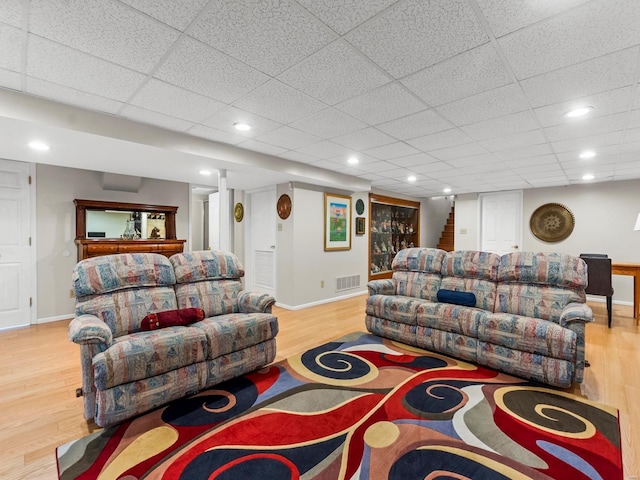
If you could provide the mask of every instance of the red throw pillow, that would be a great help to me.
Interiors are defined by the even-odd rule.
[[[172,326],[184,326],[203,320],[205,316],[205,314],[203,310],[199,308],[188,308],[184,309],[172,310],[151,313],[144,317],[141,323],[141,331],[147,331]]]

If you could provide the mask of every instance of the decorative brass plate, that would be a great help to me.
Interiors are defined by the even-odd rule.
[[[277,202],[277,212],[280,218],[284,220],[288,218],[291,212],[291,198],[286,194],[282,194],[279,198]]]
[[[235,220],[240,223],[243,219],[244,215],[244,209],[243,204],[239,202],[235,204],[234,210],[234,214]]]
[[[531,216],[530,221],[530,228],[535,237],[543,241],[552,243],[561,241],[569,237],[573,230],[575,222],[574,216],[570,210],[563,205],[556,203],[549,203],[541,206],[536,209]]]

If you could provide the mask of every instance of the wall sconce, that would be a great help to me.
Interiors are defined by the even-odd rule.
[[[636,221],[634,228],[635,231],[640,231],[640,213],[639,213],[637,218]]]

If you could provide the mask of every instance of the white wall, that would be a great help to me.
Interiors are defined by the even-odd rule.
[[[582,253],[605,253],[615,262],[627,262],[640,263],[640,232],[633,230],[635,220],[640,212],[640,180],[632,180],[524,190],[523,195],[523,251],[552,251],[574,255]],[[529,219],[534,210],[543,204],[551,202],[563,204],[572,212],[575,218],[575,226],[571,235],[563,241],[555,243],[542,242],[531,233],[529,226]],[[478,223],[478,200],[476,194],[457,197],[455,214],[456,232],[456,249],[477,249],[479,234],[477,227]],[[632,277],[614,275],[614,302],[633,303]],[[468,235],[462,235],[458,232],[465,227]]]
[[[36,168],[37,182],[36,202],[37,256],[37,319],[43,321],[70,318],[74,311],[75,300],[69,297],[69,291],[72,286],[71,275],[73,268],[77,262],[77,248],[74,242],[76,236],[75,227],[75,210],[74,199],[82,199],[179,206],[176,218],[176,230],[178,239],[188,239],[189,205],[189,184],[144,178],[138,193],[121,192],[101,190],[101,172],[38,164]],[[185,242],[185,250],[190,250],[189,245]]]

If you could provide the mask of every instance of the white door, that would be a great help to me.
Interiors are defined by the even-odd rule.
[[[481,195],[481,228],[480,232],[481,240],[481,250],[493,252],[501,255],[519,250],[522,242],[522,191],[516,191]]]
[[[248,240],[248,257],[250,266],[247,270],[247,289],[270,294],[275,296],[275,263],[276,241],[276,190],[272,189],[264,190],[248,193],[247,198],[247,206],[249,219],[247,236]]]
[[[31,232],[30,215],[29,164],[4,160],[0,160],[0,328],[13,327],[30,324],[30,279],[31,265],[30,236]]]

